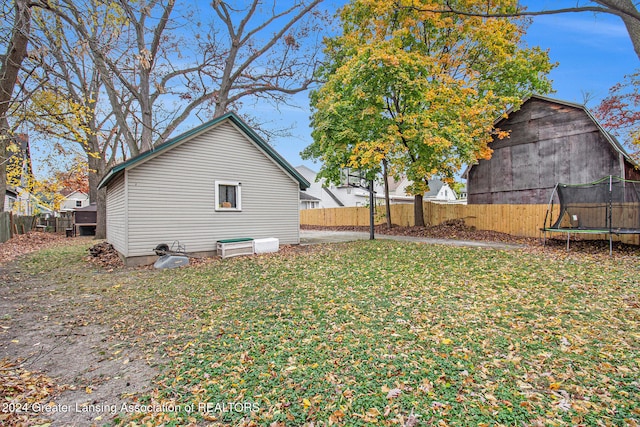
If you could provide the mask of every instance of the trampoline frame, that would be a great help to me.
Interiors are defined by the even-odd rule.
[[[577,234],[604,234],[609,236],[609,255],[612,256],[612,235],[627,235],[640,234],[640,229],[626,228],[612,228],[612,211],[613,207],[612,194],[612,189],[614,176],[610,175],[594,182],[583,184],[563,184],[557,183],[551,195],[544,221],[544,225],[541,229],[543,232],[543,246],[546,246],[546,233],[567,233],[567,251],[569,251],[570,237],[572,233]],[[608,228],[589,228],[573,227],[569,228],[555,227],[551,224],[553,216],[553,199],[557,191],[559,185],[572,186],[582,186],[600,183],[608,179],[609,183],[609,199],[605,206],[607,209],[606,219],[609,226]],[[619,177],[614,177],[620,181],[636,183],[640,185],[640,181],[633,181],[624,179]],[[560,222],[563,215],[562,212],[556,221],[556,224]],[[551,226],[547,227],[547,217]],[[561,200],[560,206],[563,206]]]

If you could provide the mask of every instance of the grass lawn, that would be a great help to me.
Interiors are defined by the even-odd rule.
[[[114,335],[153,357],[164,366],[151,394],[139,397],[141,403],[163,405],[171,411],[140,413],[135,419],[120,417],[116,423],[247,425],[273,426],[328,425],[531,425],[638,425],[640,421],[640,265],[637,257],[614,257],[484,250],[383,241],[367,241],[295,250],[272,255],[212,261],[200,265],[172,270],[135,269],[124,274],[87,271],[74,279],[79,290],[89,281],[103,280],[102,298],[86,302],[91,321],[109,324]],[[28,271],[47,271],[52,280],[70,280],[63,273],[71,262],[81,266],[84,247],[38,252],[25,265]]]

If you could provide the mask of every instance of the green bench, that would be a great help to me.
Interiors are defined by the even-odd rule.
[[[217,254],[222,258],[226,258],[235,256],[248,255],[252,255],[254,252],[254,238],[234,238],[232,239],[223,239],[217,241]]]

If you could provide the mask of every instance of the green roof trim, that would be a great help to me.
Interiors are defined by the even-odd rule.
[[[309,187],[310,183],[280,155],[254,131],[235,113],[230,112],[204,123],[155,147],[111,168],[98,184],[98,189],[105,187],[117,176],[125,170],[151,157],[159,154],[170,149],[175,145],[180,143],[226,120],[230,120],[271,158],[299,183],[300,189],[303,190]]]

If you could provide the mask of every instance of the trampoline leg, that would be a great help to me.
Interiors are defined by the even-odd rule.
[[[610,236],[609,240],[610,242],[610,252],[609,254],[611,258],[612,254],[612,236],[610,233],[609,237]]]
[[[571,233],[567,233],[567,242],[566,249],[568,253],[569,250],[570,234]]]

